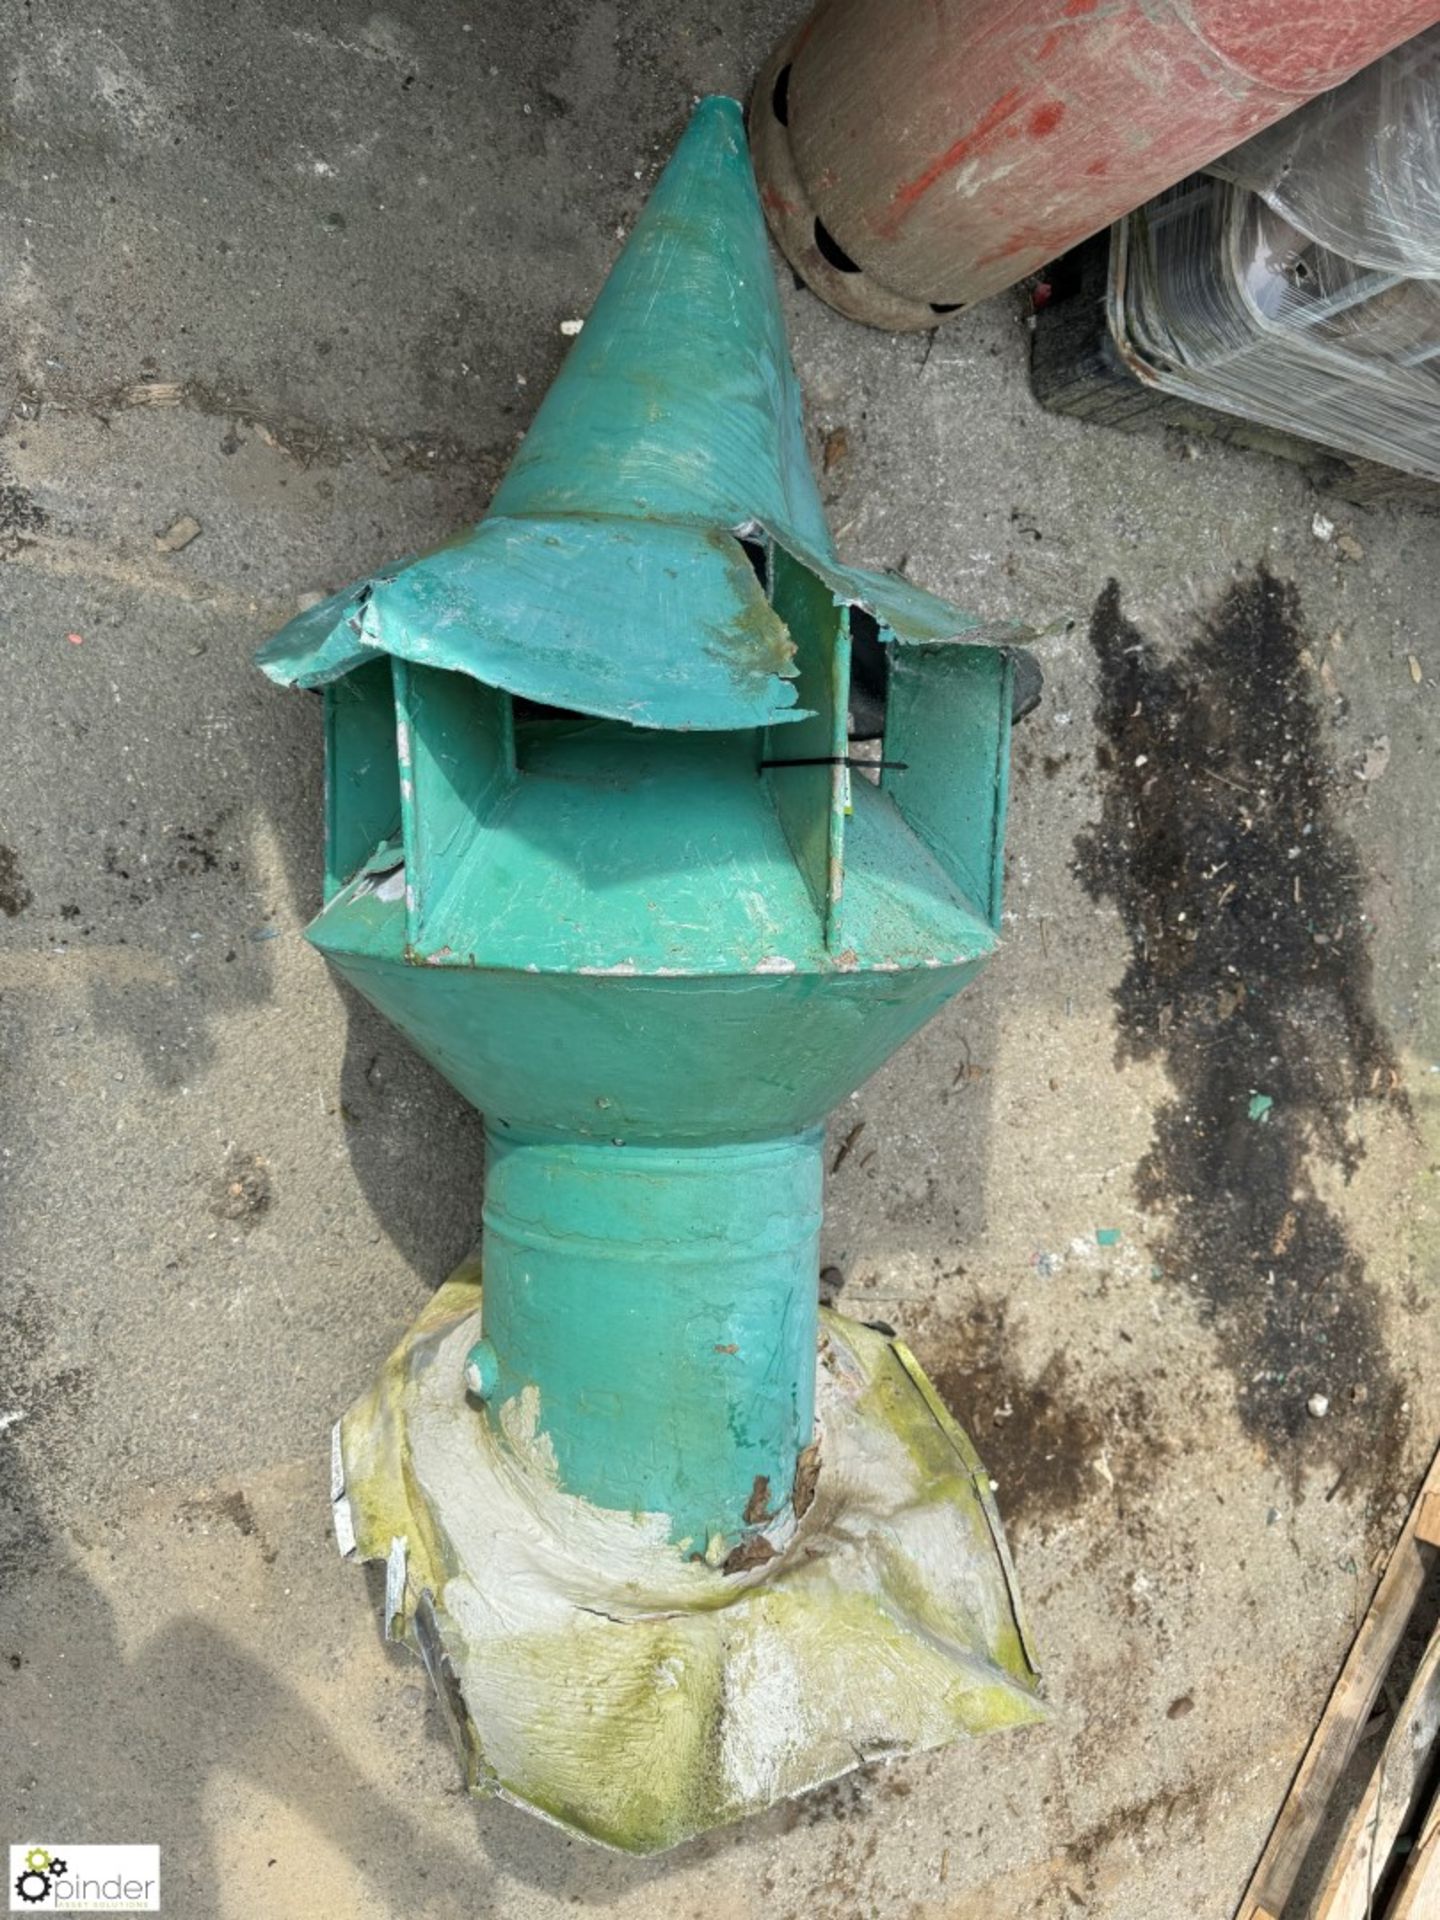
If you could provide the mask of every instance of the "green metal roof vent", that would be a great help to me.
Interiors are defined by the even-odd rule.
[[[452,1277],[336,1435],[336,1516],[343,1547],[390,1562],[387,1625],[419,1647],[453,1716],[470,1778],[605,1844],[650,1852],[886,1754],[1036,1717],[1036,1680],[988,1478],[903,1346],[816,1307],[823,1117],[966,982],[995,944],[1014,662],[999,636],[904,581],[839,564],[817,498],[738,106],[702,103],[479,527],[426,555],[383,570],[295,620],[260,655],[272,678],[326,689],[327,900],[307,937],[486,1116],[489,1163],[481,1260]],[[869,656],[887,658],[878,781],[859,770],[850,737],[852,643]]]

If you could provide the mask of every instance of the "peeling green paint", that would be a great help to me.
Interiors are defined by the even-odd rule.
[[[397,1535],[412,1542],[398,1628],[455,1676],[449,1704],[473,1791],[502,1794],[584,1837],[627,1852],[652,1853],[848,1771],[860,1761],[1023,1725],[1044,1713],[1000,1540],[982,1506],[979,1462],[911,1357],[871,1330],[825,1312],[819,1398],[822,1462],[815,1502],[763,1574],[734,1579],[700,1563],[676,1561],[645,1521],[595,1510],[547,1482],[516,1487],[503,1450],[484,1444],[456,1450],[456,1379],[480,1319],[481,1290],[473,1264],[442,1288],[343,1427],[344,1492],[361,1558],[386,1558]],[[476,1601],[497,1580],[504,1606]]]
[[[702,103],[479,527],[362,580],[292,622],[260,656],[272,679],[326,689],[326,901],[307,938],[486,1117],[485,1304],[469,1271],[442,1290],[344,1427],[338,1529],[387,1565],[387,1615],[424,1655],[475,1781],[608,1844],[647,1851],[845,1771],[859,1759],[1033,1718],[1035,1677],[988,1479],[905,1349],[832,1317],[815,1370],[821,1129],[826,1115],[971,978],[997,944],[1012,691],[1011,629],[988,627],[903,580],[840,563],[819,505],[738,107]],[[853,637],[877,630],[891,662],[881,785],[850,775],[849,723]]]
[[[800,1452],[812,1439],[822,1138],[817,1130],[793,1139],[687,1149],[545,1140],[490,1130],[485,1217],[489,1302],[483,1328],[497,1358],[497,1382],[485,1414],[497,1426],[516,1396],[532,1386],[538,1390],[538,1424],[553,1447],[561,1485],[604,1507],[669,1514],[673,1539],[700,1544],[720,1535],[727,1551],[746,1533],[746,1505],[759,1479],[776,1489],[775,1507],[782,1510]]]

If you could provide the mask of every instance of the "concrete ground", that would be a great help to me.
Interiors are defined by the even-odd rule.
[[[1042,643],[1048,691],[1017,740],[1006,943],[981,983],[836,1116],[826,1245],[851,1301],[902,1329],[968,1424],[996,1476],[1054,1705],[1045,1727],[872,1771],[656,1861],[605,1857],[502,1805],[468,1802],[420,1668],[380,1643],[375,1584],[335,1554],[327,1504],[328,1428],[477,1230],[479,1125],[302,943],[320,881],[319,705],[264,684],[250,653],[308,594],[442,537],[478,514],[699,92],[744,84],[796,7],[366,4],[361,0],[23,0],[9,26],[0,135],[0,605],[10,718],[0,773],[0,1026],[4,1057],[0,1843],[159,1842],[167,1912],[190,1919],[600,1914],[1215,1918],[1230,1914],[1440,1425],[1434,1210],[1437,874],[1431,749],[1440,676],[1437,522],[1416,510],[1347,508],[1267,458],[1165,435],[1131,440],[1043,415],[1027,392],[1025,302],[998,298],[928,342],[862,331],[783,282],[785,307],[842,552],[892,566],[982,612],[1076,625]]]

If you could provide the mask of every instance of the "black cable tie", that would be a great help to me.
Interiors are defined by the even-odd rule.
[[[896,760],[872,759],[843,756],[817,756],[789,759],[775,759],[763,760],[759,763],[761,770],[788,767],[821,766],[843,766],[869,769],[908,770],[909,763]]]

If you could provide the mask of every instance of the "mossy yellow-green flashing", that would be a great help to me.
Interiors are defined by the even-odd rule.
[[[341,1426],[342,1505],[359,1557],[401,1563],[391,1630],[444,1665],[471,1789],[504,1796],[595,1842],[631,1853],[651,1853],[834,1778],[857,1764],[1027,1723],[1042,1715],[1037,1676],[980,1462],[912,1359],[886,1337],[833,1313],[824,1313],[816,1413],[821,1465],[812,1500],[771,1559],[735,1575],[673,1555],[661,1516],[609,1514],[571,1496],[544,1475],[521,1474],[456,1387],[480,1319],[480,1277],[472,1262],[441,1289]]]

